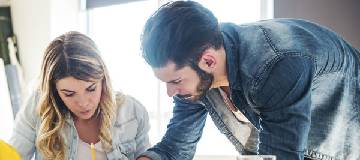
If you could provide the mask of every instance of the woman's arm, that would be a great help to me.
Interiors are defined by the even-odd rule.
[[[143,105],[138,101],[135,98],[134,101],[136,115],[136,118],[138,122],[137,134],[135,138],[136,144],[136,150],[135,157],[139,156],[139,155],[147,150],[150,146],[149,137],[148,133],[150,129],[149,118],[148,112],[147,111]]]
[[[36,129],[37,118],[38,114],[36,110],[37,103],[38,99],[36,92],[34,92],[28,99],[22,107],[16,117],[13,132],[9,142],[17,151],[22,157],[22,159],[31,159],[33,156],[35,151]]]

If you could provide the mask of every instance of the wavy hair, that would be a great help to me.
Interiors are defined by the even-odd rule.
[[[89,81],[94,79],[102,81],[102,91],[99,105],[100,121],[100,129],[99,138],[105,152],[110,152],[112,149],[111,124],[115,114],[116,107],[113,95],[109,76],[105,65],[94,42],[88,37],[78,32],[68,32],[58,37],[51,42],[47,48],[43,57],[43,61],[41,69],[40,86],[39,84],[40,96],[38,106],[41,124],[36,141],[36,146],[45,159],[66,159],[67,152],[64,138],[65,138],[62,128],[64,127],[65,120],[65,116],[70,112],[65,105],[58,94],[56,88],[56,82],[61,79],[70,76],[80,80]]]

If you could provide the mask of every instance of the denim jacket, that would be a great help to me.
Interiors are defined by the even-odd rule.
[[[141,153],[150,147],[148,132],[150,127],[148,114],[144,107],[135,99],[129,96],[124,96],[124,102],[118,106],[116,113],[116,117],[113,121],[113,125],[111,130],[113,150],[110,152],[106,153],[107,159],[112,160],[133,160]],[[36,107],[38,102],[38,94],[35,94],[30,97],[26,104],[16,116],[15,124],[12,136],[9,143],[17,150],[24,160],[30,160],[35,154],[35,160],[39,160],[43,159],[42,156],[35,146],[36,137],[40,126],[40,121]],[[67,149],[67,155],[68,159],[72,160],[76,159],[77,153],[77,146],[79,139],[72,117],[68,114],[66,117],[65,124],[63,130],[65,134],[65,142]]]
[[[173,116],[169,124],[165,135],[160,142],[143,154],[155,160],[160,159],[166,160],[171,159],[187,160],[192,159],[196,150],[196,145],[201,137],[207,114],[209,114],[218,128],[229,140],[241,154],[247,154],[276,155],[278,160],[301,160],[305,158],[322,160],[339,159],[360,160],[360,98],[359,52],[340,37],[328,29],[313,23],[302,20],[290,19],[274,19],[241,25],[237,25],[229,23],[221,24],[221,28],[226,55],[227,71],[231,94],[231,100],[252,125],[237,121],[232,113],[227,110],[216,88],[210,90],[198,102],[187,102],[174,97],[174,103]],[[245,141],[242,135],[250,132],[250,136]]]

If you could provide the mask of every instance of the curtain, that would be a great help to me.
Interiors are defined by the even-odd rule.
[[[0,7],[0,58],[2,58],[5,64],[10,64],[10,60],[7,41],[7,37],[13,36],[12,35],[12,31],[10,13],[10,7]]]

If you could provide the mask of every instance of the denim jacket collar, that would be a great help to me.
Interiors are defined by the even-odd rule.
[[[241,90],[241,85],[237,80],[239,76],[238,71],[238,67],[233,67],[236,66],[239,64],[238,60],[239,60],[237,52],[236,53],[237,47],[233,44],[237,44],[239,42],[234,42],[234,39],[232,39],[231,40],[230,35],[226,34],[228,33],[222,32],[223,37],[223,41],[226,57],[226,62],[227,66],[226,67],[228,79],[229,80],[230,88],[233,89]]]

